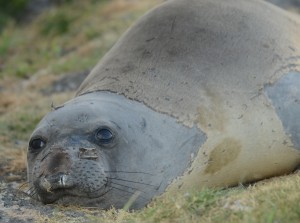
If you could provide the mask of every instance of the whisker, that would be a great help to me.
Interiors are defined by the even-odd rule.
[[[24,187],[29,185],[29,182],[25,182],[23,183],[20,185],[19,185],[18,189],[20,190]]]
[[[120,191],[125,192],[131,195],[134,195],[135,193],[136,192],[132,192],[124,190],[121,189],[113,186],[109,186],[112,188]],[[148,200],[150,199],[140,195],[139,197],[145,199],[143,200]]]
[[[154,176],[156,175],[149,173],[145,172],[133,171],[121,171],[115,170],[117,171],[105,171],[103,172],[112,173],[122,173],[137,174],[144,174]]]
[[[125,190],[112,186],[109,187],[123,192],[125,192],[133,195],[135,193],[133,192],[132,192]]]
[[[29,190],[23,191],[23,192],[30,196],[32,196],[36,194],[37,192],[35,188],[33,187],[35,186],[32,186],[27,189]]]
[[[137,188],[128,186],[127,185],[123,185],[118,183],[112,182],[109,183],[120,186],[125,187],[130,189],[139,191],[145,194],[147,194],[147,193]]]
[[[121,181],[134,183],[148,186],[156,187],[158,186],[150,184],[139,182],[128,180],[123,179],[119,178],[115,178],[107,177],[107,179],[113,180],[117,180]]]
[[[111,191],[113,188],[110,188],[110,189],[103,193],[101,196],[103,196]]]
[[[32,192],[31,190],[30,193],[28,195],[33,198],[37,198],[36,194],[37,196],[37,191],[33,188]]]
[[[99,196],[100,197],[104,196],[105,195],[111,191],[113,189],[111,188],[109,189]],[[92,194],[102,189],[102,187],[99,189],[95,190],[90,193],[88,193],[89,197],[91,195],[94,195]]]
[[[36,190],[32,187],[30,187],[27,191],[23,191],[28,194],[29,194],[33,191],[34,191]]]
[[[16,189],[16,193],[18,193],[22,195],[23,196],[31,197],[30,194],[25,192],[24,190]]]
[[[124,198],[128,199],[130,197],[128,195],[120,194],[118,194],[119,199],[120,198]],[[114,189],[118,190],[118,188],[114,188],[112,187],[111,186],[110,191]],[[132,196],[134,195],[129,195]]]
[[[31,187],[25,192],[30,193],[33,191],[34,191],[36,190],[32,187]]]

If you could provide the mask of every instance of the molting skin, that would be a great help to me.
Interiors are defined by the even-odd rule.
[[[178,193],[208,187],[226,187],[291,172],[300,165],[299,135],[300,125],[299,116],[300,112],[298,87],[300,70],[300,18],[264,1],[252,0],[228,0],[224,1],[198,0],[170,0],[150,11],[133,25],[98,63],[79,88],[75,98],[46,115],[34,131],[29,143],[28,160],[28,178],[34,194],[45,203],[77,204],[105,208],[113,206],[121,208],[133,197],[137,197],[131,208],[143,207],[155,196],[165,193]]]

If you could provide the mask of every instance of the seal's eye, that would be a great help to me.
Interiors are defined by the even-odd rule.
[[[32,139],[29,144],[29,147],[31,151],[35,152],[42,149],[46,146],[46,141],[40,138],[34,138],[36,139]]]
[[[99,129],[96,133],[96,139],[102,144],[108,144],[113,141],[114,136],[112,132],[107,128],[103,128]]]

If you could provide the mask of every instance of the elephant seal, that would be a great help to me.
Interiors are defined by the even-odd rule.
[[[162,194],[208,187],[226,187],[291,172],[300,164],[300,24],[296,16],[263,1],[251,0],[212,1],[208,0],[171,0],[150,11],[128,30],[96,66],[78,89],[76,97],[45,116],[34,131],[29,142],[28,157],[28,178],[35,195],[44,203],[76,204],[106,208],[113,207],[120,208],[130,201],[133,209],[143,207],[155,196]]]

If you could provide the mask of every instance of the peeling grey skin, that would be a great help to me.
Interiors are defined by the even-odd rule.
[[[111,206],[122,207],[132,197],[139,195],[132,208],[143,207],[153,197],[163,193],[183,193],[207,187],[227,187],[289,173],[300,165],[299,134],[299,103],[300,41],[300,18],[264,1],[256,0],[169,0],[146,14],[133,25],[98,63],[79,88],[74,99],[48,114],[38,125],[31,138],[28,156],[28,177],[34,193],[45,203],[76,204],[106,208]]]
[[[266,85],[265,90],[267,95],[271,100],[281,120],[286,132],[290,136],[295,148],[300,149],[300,72],[290,72],[277,81],[274,85]]]
[[[85,205],[95,205],[102,208],[108,208],[112,206],[122,208],[133,194],[139,191],[141,194],[131,208],[143,207],[155,195],[161,194],[176,176],[182,175],[189,166],[201,146],[206,141],[206,136],[197,127],[189,128],[177,123],[175,119],[151,110],[144,105],[127,99],[123,96],[105,92],[94,92],[94,93],[81,96],[70,101],[60,108],[48,114],[37,127],[31,138],[43,138],[46,142],[45,148],[37,151],[29,149],[28,160],[29,181],[32,182],[40,200],[45,203],[67,203]],[[97,130],[103,127],[108,128],[115,135],[111,143],[101,145],[95,137]]]

